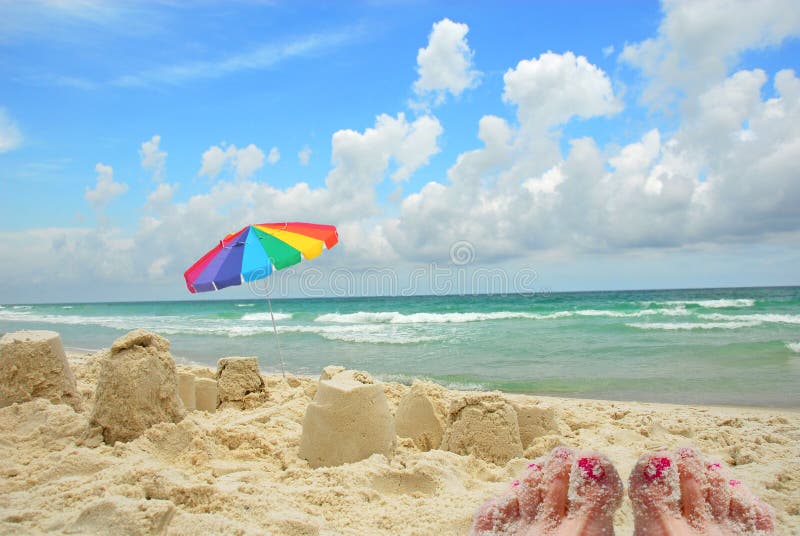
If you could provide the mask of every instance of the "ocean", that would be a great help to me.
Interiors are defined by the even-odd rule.
[[[747,288],[441,296],[293,299],[272,300],[286,369],[295,374],[317,376],[324,366],[334,364],[365,370],[382,379],[409,383],[415,378],[427,378],[452,388],[487,389],[555,396],[660,402],[800,408],[800,287]],[[197,300],[185,301],[0,305],[0,333],[26,329],[58,330],[67,349],[96,349],[110,346],[113,340],[134,328],[146,328],[169,338],[177,361],[213,366],[224,356],[258,356],[265,372],[281,370],[265,300]]]

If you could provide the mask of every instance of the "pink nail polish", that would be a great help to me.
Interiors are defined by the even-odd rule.
[[[578,466],[583,472],[586,477],[596,481],[600,480],[604,473],[602,466],[596,458],[581,458],[578,462]]]
[[[534,468],[538,470],[541,470],[541,466],[535,463],[531,463],[528,467],[530,469]]]
[[[512,487],[516,487],[519,486],[520,482],[519,480],[514,480],[511,485]]]
[[[648,480],[652,481],[656,479],[661,478],[666,469],[668,469],[671,465],[671,460],[666,457],[662,457],[658,458],[652,458],[648,464],[644,467],[644,475]]]
[[[712,463],[707,466],[707,469],[711,470],[714,469],[719,469],[721,468],[721,464],[719,463]]]
[[[729,484],[732,486],[737,486],[741,484],[741,481],[735,480],[731,479],[733,480],[729,480]]]

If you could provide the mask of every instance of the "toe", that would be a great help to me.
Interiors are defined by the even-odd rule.
[[[652,535],[671,534],[671,528],[674,521],[680,517],[680,481],[674,457],[670,452],[663,452],[643,454],[637,462],[631,474],[629,482],[629,495],[633,507],[635,530],[636,535]]]
[[[516,490],[512,489],[501,496],[491,499],[480,506],[474,518],[471,534],[476,536],[485,534],[500,535],[513,534],[520,518],[519,511],[519,507]]]
[[[757,531],[768,534],[774,532],[774,513],[771,508],[758,498],[742,483],[737,480],[730,480],[729,484],[731,491],[729,518],[739,532],[751,534]]]
[[[709,505],[712,516],[718,522],[724,522],[728,517],[731,500],[731,495],[732,489],[729,483],[729,479],[726,469],[718,462],[709,462],[706,467],[706,478],[707,482],[706,495],[706,501]]]
[[[532,522],[535,518],[542,500],[542,492],[541,485],[543,474],[544,459],[538,459],[529,465],[519,480],[516,489],[519,504],[520,516],[525,522]]]
[[[568,513],[569,517],[582,516],[589,518],[611,518],[622,502],[622,482],[616,470],[611,462],[605,455],[594,452],[582,452],[577,454],[571,468],[568,498]]]
[[[541,504],[537,518],[541,520],[546,519],[556,522],[566,516],[568,499],[569,477],[574,456],[574,451],[566,447],[561,446],[554,449],[546,459],[542,471],[541,489],[542,487]]]
[[[699,530],[708,525],[712,518],[711,511],[706,499],[706,489],[708,489],[708,481],[705,462],[698,451],[692,448],[682,448],[677,451],[676,461],[680,481],[681,509],[683,516],[690,525]]]

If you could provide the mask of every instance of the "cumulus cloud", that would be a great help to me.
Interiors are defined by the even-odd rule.
[[[160,183],[157,188],[148,195],[146,202],[145,207],[152,210],[156,210],[168,206],[179,186],[178,183],[171,184],[167,183]]]
[[[124,183],[115,182],[113,176],[113,168],[98,162],[95,167],[97,174],[96,184],[93,189],[89,188],[86,189],[85,197],[87,201],[99,210],[103,209],[110,201],[128,191],[128,185]]]
[[[419,77],[414,84],[414,90],[419,95],[430,93],[435,93],[440,103],[444,99],[446,92],[458,97],[464,90],[474,87],[478,84],[480,75],[479,71],[475,70],[472,62],[473,52],[469,47],[466,38],[469,28],[466,24],[454,22],[446,18],[434,23],[427,47],[419,49],[417,59]]]
[[[306,166],[309,164],[312,152],[309,146],[305,145],[297,154],[299,162],[302,166]]]
[[[167,153],[159,148],[161,137],[155,134],[151,139],[142,143],[139,152],[142,167],[146,170],[151,170],[153,179],[157,181],[162,181],[164,173]]]
[[[278,148],[276,147],[272,147],[268,155],[267,160],[267,161],[272,165],[276,164],[280,159],[280,152]]]
[[[664,14],[657,36],[625,46],[620,56],[623,61],[641,70],[651,80],[643,95],[643,101],[658,108],[670,104],[683,93],[693,98],[723,79],[744,51],[778,45],[788,37],[800,35],[800,11],[793,0],[765,0],[757,2],[746,0],[668,0],[662,3]]]
[[[16,123],[10,118],[5,109],[0,108],[0,153],[3,153],[11,151],[19,147],[22,143],[23,137]]]
[[[533,106],[527,113],[520,111],[520,128],[511,128],[504,119],[488,115],[480,120],[478,135],[484,146],[462,154],[448,172],[449,183],[432,182],[403,200],[398,214],[383,225],[390,244],[402,257],[420,260],[435,258],[446,260],[451,243],[469,239],[481,260],[516,258],[533,250],[563,249],[602,252],[733,241],[748,242],[759,238],[800,230],[800,187],[792,157],[800,151],[800,81],[792,70],[779,71],[773,79],[774,98],[763,98],[767,75],[759,69],[738,71],[697,96],[677,131],[670,137],[654,128],[626,146],[602,148],[590,137],[571,140],[566,156],[545,161],[530,158],[530,137],[524,135],[525,124],[569,120],[569,111],[539,111],[535,103],[517,97],[518,107]],[[601,113],[603,98],[587,109]]]
[[[592,64],[583,56],[576,56],[570,51],[563,54],[547,52],[534,59],[520,61],[516,67],[507,71],[504,76],[505,87],[503,95],[504,100],[516,105],[520,122],[535,128],[546,128],[566,122],[573,117],[586,118],[603,115],[613,114],[621,109],[621,104],[614,95],[610,80],[604,71]]]
[[[198,173],[199,176],[206,176],[212,179],[216,179],[226,166],[230,167],[237,179],[248,179],[259,169],[263,167],[266,155],[253,143],[239,150],[234,144],[223,149],[224,146],[213,146],[203,153],[201,167]]]

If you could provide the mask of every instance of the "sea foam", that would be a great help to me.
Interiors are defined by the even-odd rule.
[[[800,353],[800,342],[796,342],[798,343],[787,343],[786,346],[787,348],[796,353]]]
[[[260,312],[258,313],[252,313],[244,314],[241,318],[241,320],[246,321],[271,321],[270,312]],[[275,320],[287,320],[292,318],[292,313],[283,313],[275,312],[274,315]]]
[[[647,330],[694,330],[698,329],[702,330],[721,329],[735,329],[758,326],[763,322],[753,320],[751,321],[725,322],[689,323],[627,323],[626,326]]]
[[[745,298],[737,299],[722,299],[700,300],[681,300],[659,301],[650,301],[638,302],[644,305],[677,305],[682,306],[693,305],[706,308],[721,308],[744,307],[752,307],[755,303],[755,299]]]
[[[800,324],[800,315],[780,314],[765,314],[733,315],[729,315],[718,313],[710,314],[699,314],[698,318],[706,320],[719,321],[753,321],[773,323]]]

